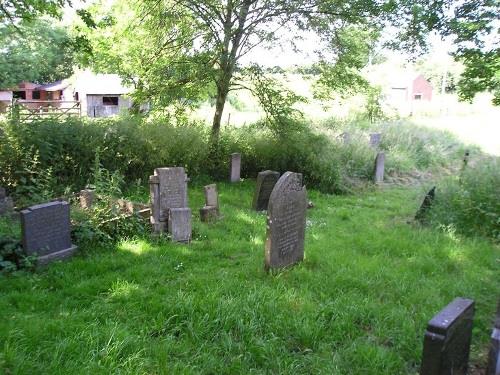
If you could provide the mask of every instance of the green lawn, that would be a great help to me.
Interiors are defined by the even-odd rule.
[[[275,275],[264,273],[265,215],[250,211],[254,181],[237,185],[219,184],[223,221],[208,226],[194,219],[194,242],[189,246],[145,239],[121,242],[115,248],[86,250],[69,262],[55,264],[34,274],[23,273],[0,277],[0,372],[7,374],[193,374],[277,373],[284,374],[414,374],[418,371],[426,322],[456,296],[474,298],[477,303],[472,358],[475,363],[483,364],[500,287],[500,250],[486,241],[459,239],[452,234],[408,224],[419,204],[425,189],[393,189],[354,196],[332,196],[308,192],[316,207],[308,211],[306,258],[302,264]],[[202,203],[202,188],[190,191],[190,204],[195,214]]]

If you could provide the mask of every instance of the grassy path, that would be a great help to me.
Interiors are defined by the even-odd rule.
[[[456,296],[474,298],[477,304],[473,343],[473,362],[482,363],[500,288],[500,250],[485,241],[461,239],[433,229],[418,228],[408,224],[422,198],[420,189],[393,189],[356,196],[330,196],[309,192],[316,208],[309,210],[305,262],[276,276],[263,273],[263,244],[265,236],[265,216],[249,210],[254,184],[250,181],[237,186],[219,185],[224,220],[211,226],[194,221],[194,242],[187,246],[141,239],[121,242],[116,248],[87,250],[69,262],[57,264],[35,274],[21,274],[0,278],[0,373],[11,374],[227,374],[244,373],[317,374],[416,374],[419,365],[423,335],[427,320]],[[194,212],[202,205],[201,188],[191,192],[190,204]]]

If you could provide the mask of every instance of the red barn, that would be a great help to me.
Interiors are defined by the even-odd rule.
[[[393,100],[401,102],[403,101],[407,102],[423,100],[428,101],[432,101],[432,95],[433,89],[430,83],[427,79],[421,75],[406,77],[401,77],[398,79],[394,80],[390,87],[391,91],[390,95]]]

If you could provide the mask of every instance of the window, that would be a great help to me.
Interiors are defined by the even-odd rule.
[[[118,97],[110,97],[104,96],[103,99],[103,105],[112,105],[117,106],[118,104]]]
[[[24,99],[22,100],[26,99],[26,92],[24,91],[14,91],[13,93],[13,97],[17,99]]]
[[[32,94],[32,99],[39,100],[41,96],[40,93],[40,91],[33,91]]]
[[[415,94],[414,96],[414,100],[421,100],[422,98],[422,94]]]

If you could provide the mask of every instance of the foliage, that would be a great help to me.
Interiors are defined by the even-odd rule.
[[[14,25],[20,20],[29,21],[33,20],[43,15],[48,15],[54,17],[60,16],[60,9],[67,4],[71,4],[71,0],[3,0],[0,4],[0,24],[10,23]]]
[[[0,217],[0,274],[4,274],[13,272],[22,269],[28,270],[33,269],[36,262],[36,256],[26,256],[22,248],[22,246],[19,240],[20,236],[20,227],[19,223],[8,216]]]
[[[470,236],[482,236],[492,238],[495,242],[500,242],[500,199],[498,188],[500,181],[500,161],[495,159],[477,161],[474,166],[466,166],[459,176],[448,179],[437,187],[436,198],[430,213],[431,222],[444,228]]]
[[[223,220],[208,226],[193,217],[195,236],[190,246],[149,239],[127,240],[103,247],[96,247],[63,263],[53,264],[41,273],[0,277],[0,315],[5,318],[0,326],[0,371],[9,374],[111,374],[209,373],[214,374],[359,374],[368,375],[417,373],[421,359],[423,337],[428,320],[457,296],[465,296],[480,302],[475,312],[471,367],[484,363],[484,350],[490,342],[491,327],[500,289],[498,250],[486,241],[463,239],[459,241],[435,229],[409,226],[406,222],[414,213],[420,201],[418,189],[387,189],[357,196],[336,196],[319,194],[308,186],[308,196],[316,206],[307,212],[305,261],[289,270],[268,276],[263,270],[266,216],[250,210],[255,182],[247,181],[240,184],[218,183]],[[190,207],[202,207],[204,200],[202,187],[198,186],[189,190]],[[142,194],[146,200],[147,190],[143,189]]]
[[[16,26],[8,24],[0,26],[0,88],[14,87],[22,81],[41,83],[53,82],[70,76],[73,70],[74,60],[73,42],[65,28],[54,25],[54,20],[36,20],[28,22],[23,22]]]

